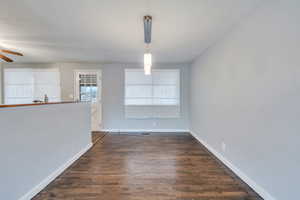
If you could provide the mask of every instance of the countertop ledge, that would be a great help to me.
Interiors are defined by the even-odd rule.
[[[4,108],[17,107],[32,106],[50,105],[57,104],[61,104],[76,103],[80,103],[76,101],[62,101],[60,102],[53,102],[43,103],[39,103],[23,104],[15,104],[7,105],[9,104],[5,105],[6,104],[0,105],[0,108]]]

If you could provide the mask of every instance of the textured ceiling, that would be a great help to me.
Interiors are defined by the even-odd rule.
[[[23,52],[25,57],[14,57],[17,62],[68,62],[72,61],[107,62],[141,62],[143,58],[144,47],[143,38],[143,26],[142,17],[147,14],[153,15],[152,51],[154,62],[190,62],[210,45],[223,35],[233,25],[238,22],[254,8],[261,0],[229,0],[223,1],[215,0],[90,0],[0,0],[1,4],[0,11],[0,47],[9,48]]]

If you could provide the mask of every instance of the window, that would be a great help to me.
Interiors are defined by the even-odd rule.
[[[60,101],[60,78],[59,69],[42,69],[20,68],[15,68],[13,69],[4,69],[4,88],[5,104],[14,104],[31,103],[35,100],[39,100],[43,101],[45,93],[48,97],[51,102]]]
[[[97,92],[98,88],[97,83],[97,74],[79,74],[79,99],[80,101],[91,102],[96,102],[97,100]]]
[[[144,71],[139,69],[125,69],[125,113],[126,117],[131,118],[171,118],[179,116],[180,98],[180,70],[153,70],[151,76],[144,75]]]

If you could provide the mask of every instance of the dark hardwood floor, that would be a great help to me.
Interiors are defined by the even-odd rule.
[[[222,165],[209,154],[204,147],[200,144],[189,134],[183,135],[170,134],[142,136],[130,135],[112,135],[108,134],[99,141],[84,155],[62,174],[37,195],[33,200],[60,200],[64,199],[77,200],[259,200],[263,199],[256,194],[245,184],[235,176],[228,169]]]
[[[92,134],[92,143],[95,144],[96,143],[102,139],[103,139],[103,138],[107,133],[106,132],[102,132],[98,131],[100,132],[96,131],[93,131]]]

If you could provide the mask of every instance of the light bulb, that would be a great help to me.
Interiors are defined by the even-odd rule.
[[[145,75],[151,75],[152,60],[152,56],[151,53],[145,53],[144,56],[144,69]]]

